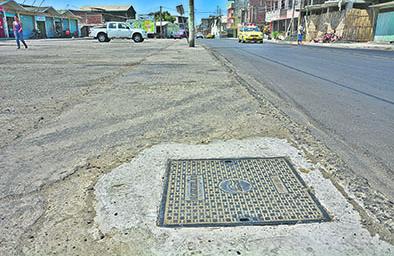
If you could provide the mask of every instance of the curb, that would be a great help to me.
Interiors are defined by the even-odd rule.
[[[301,46],[319,47],[333,48],[344,49],[348,49],[375,50],[390,51],[394,51],[394,45],[388,45],[390,44],[384,45],[354,45],[354,43],[350,43],[346,44],[346,43],[331,43],[326,44],[322,43],[303,43],[303,45]],[[270,40],[265,40],[266,42],[274,44],[294,45],[297,46],[297,42],[288,41]]]

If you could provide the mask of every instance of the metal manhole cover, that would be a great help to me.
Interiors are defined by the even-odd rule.
[[[159,218],[159,225],[168,227],[187,226],[223,226],[246,225],[270,225],[328,221],[330,217],[314,196],[308,190],[305,184],[289,161],[283,157],[274,158],[211,159],[169,160]]]

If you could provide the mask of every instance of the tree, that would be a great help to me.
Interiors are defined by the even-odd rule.
[[[163,13],[162,11],[162,19],[163,21],[167,21],[173,23],[176,19],[175,17],[171,15],[168,11],[164,11]],[[160,21],[160,11],[157,12],[149,14],[152,15],[154,15],[155,19],[155,21]]]

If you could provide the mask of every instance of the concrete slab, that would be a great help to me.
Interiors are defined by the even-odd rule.
[[[207,145],[163,144],[157,145],[142,152],[132,162],[122,165],[100,178],[95,187],[96,201],[96,227],[91,230],[94,234],[111,237],[113,242],[119,242],[130,251],[140,255],[281,255],[393,255],[394,249],[391,245],[380,240],[378,236],[372,237],[367,230],[362,227],[359,215],[328,180],[324,178],[318,169],[304,158],[300,152],[284,140],[269,138],[253,138],[244,140],[216,141]],[[168,159],[205,158],[274,157],[272,156],[284,156],[289,157],[306,183],[314,192],[319,201],[329,212],[333,218],[332,222],[321,223],[257,227],[259,226],[208,228],[164,228],[156,226],[161,197],[164,176]]]

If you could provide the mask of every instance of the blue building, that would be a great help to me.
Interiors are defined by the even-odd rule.
[[[15,14],[19,17],[23,25],[23,33],[25,38],[29,38],[33,35],[33,31],[36,30],[40,31],[42,38],[50,38],[70,36],[80,36],[79,25],[79,17],[67,10],[65,11],[58,11],[51,7],[42,7],[19,4],[13,0],[0,0],[0,38],[9,38],[13,37],[12,26]]]

